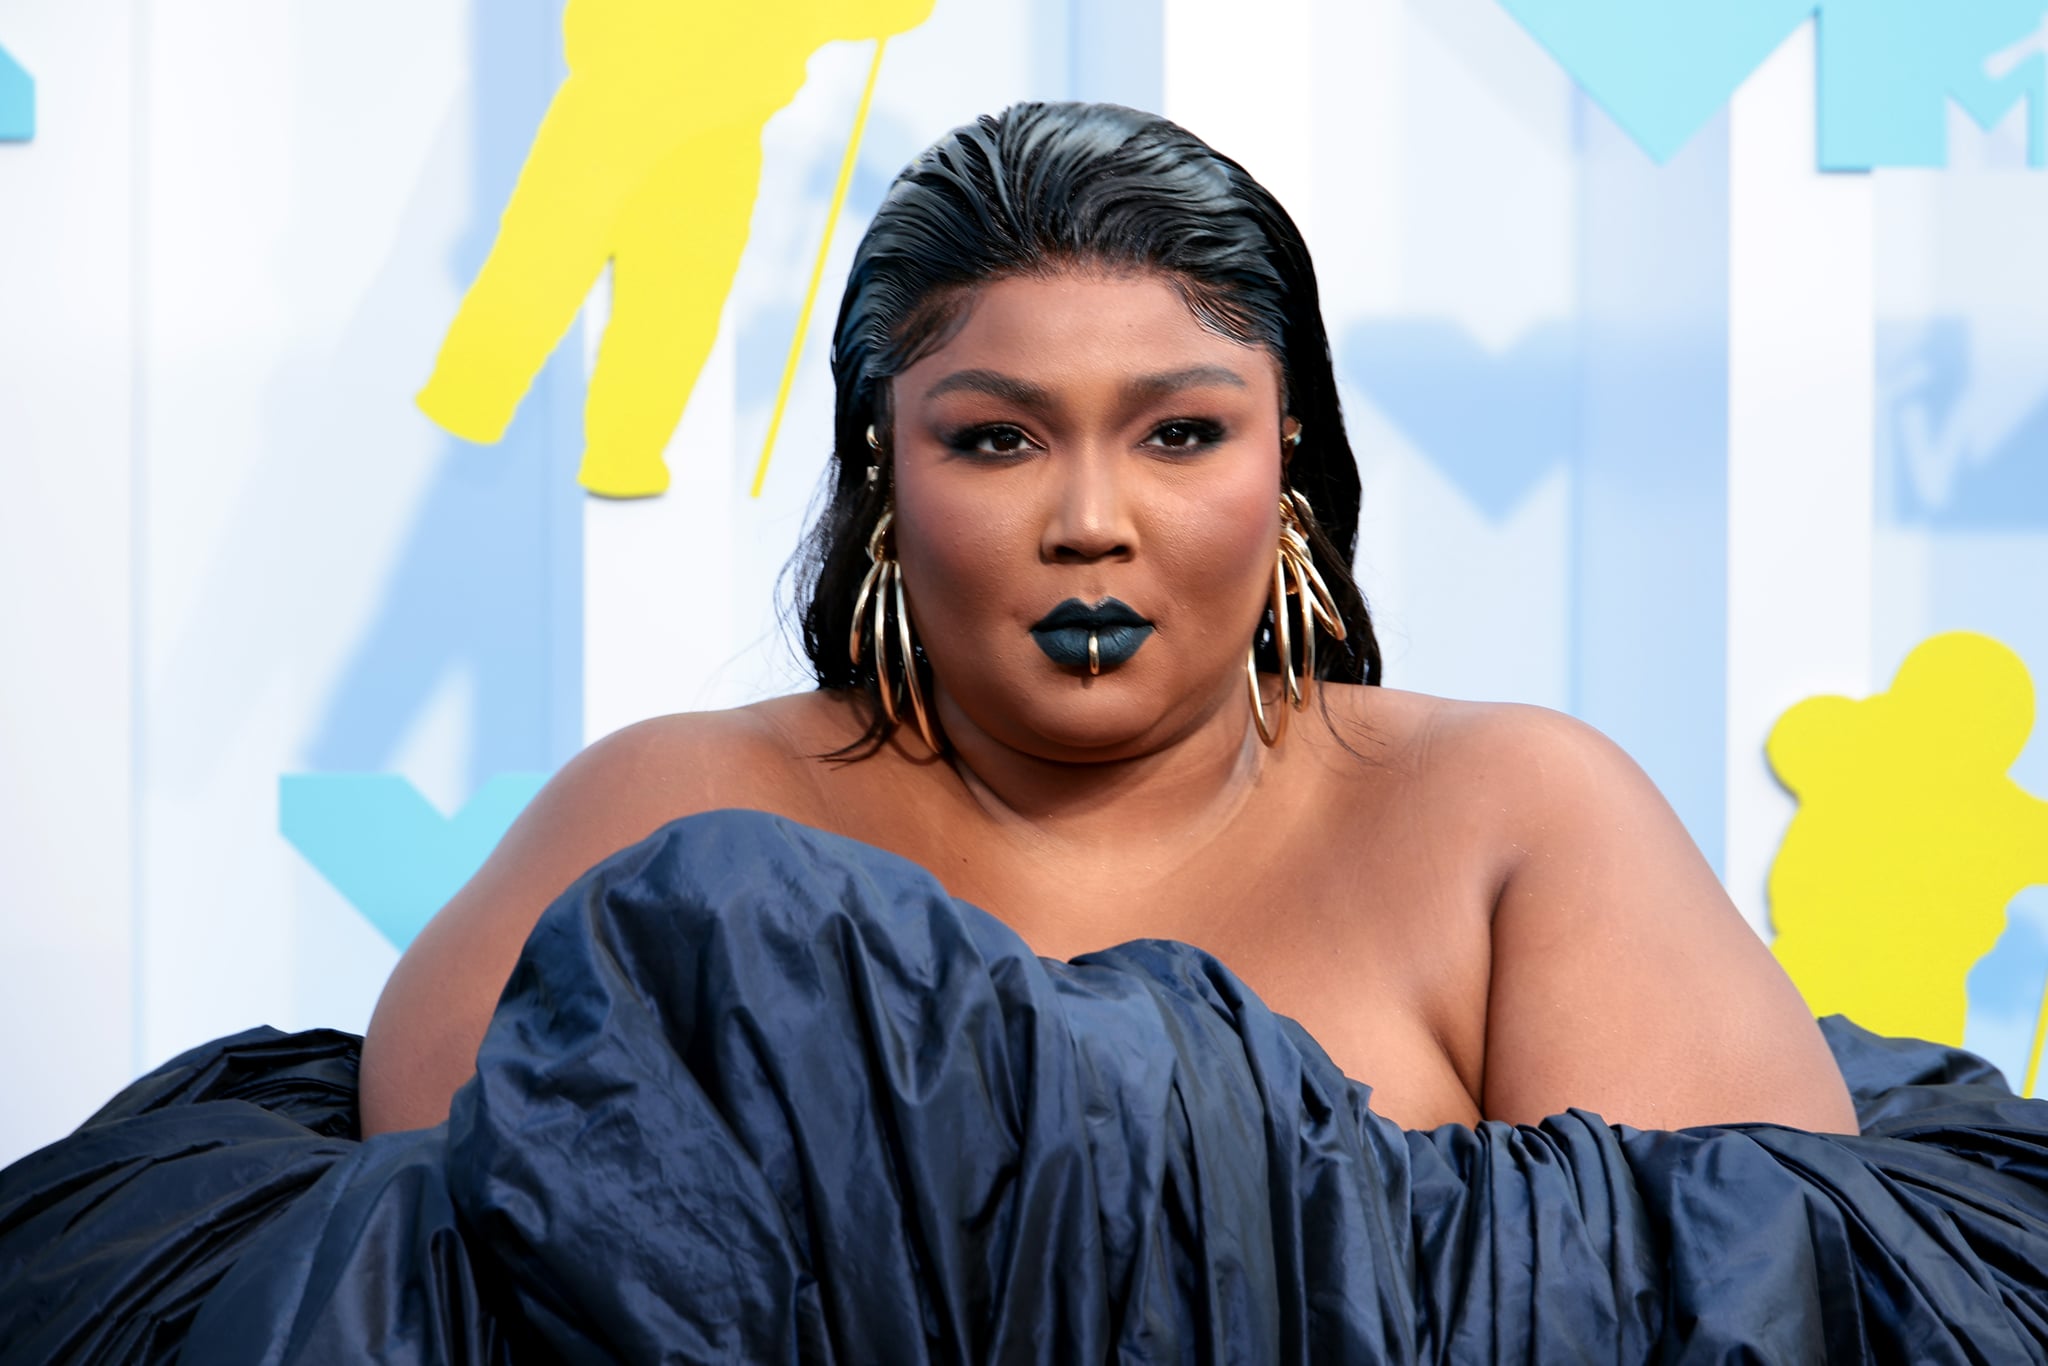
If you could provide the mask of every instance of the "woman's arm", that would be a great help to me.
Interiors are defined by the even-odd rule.
[[[1482,1105],[1487,1117],[1530,1123],[1573,1106],[1595,1111],[1610,1121],[1649,1129],[1763,1120],[1831,1133],[1856,1131],[1848,1092],[1809,1010],[1768,949],[1742,918],[1665,800],[1639,768],[1605,737],[1571,718],[1533,708],[1502,707],[1475,712],[1455,750],[1483,769],[1515,853],[1494,909]]]
[[[765,805],[764,788],[786,765],[787,752],[761,723],[743,712],[666,717],[628,727],[594,744],[566,764],[528,805],[482,867],[432,919],[402,955],[378,1001],[364,1041],[359,1088],[363,1135],[428,1126],[445,1120],[454,1093],[471,1076],[477,1050],[518,954],[543,910],[585,870],[677,817],[721,806]]]

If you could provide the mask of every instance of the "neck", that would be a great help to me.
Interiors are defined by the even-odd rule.
[[[1184,724],[1159,737],[1147,737],[1105,758],[1048,758],[1008,744],[979,727],[941,690],[933,700],[952,753],[953,766],[966,789],[999,829],[1028,845],[1053,845],[1071,853],[1124,852],[1147,847],[1195,847],[1238,817],[1276,759],[1254,731],[1239,685],[1215,698]]]

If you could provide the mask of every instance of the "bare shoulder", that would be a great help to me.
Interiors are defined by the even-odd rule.
[[[1431,768],[1438,782],[1492,803],[1517,835],[1540,836],[1565,820],[1607,807],[1648,802],[1664,807],[1663,799],[1644,771],[1619,745],[1595,727],[1567,714],[1531,704],[1440,702],[1430,737]]]
[[[801,721],[812,709],[809,698],[783,698],[731,710],[667,715],[637,722],[598,740],[567,764],[556,779],[609,811],[612,819],[632,824],[653,816],[657,825],[676,816],[721,807],[782,805],[779,799],[800,791],[806,768],[805,738],[819,727]]]
[[[1412,763],[1426,767],[1428,776],[1460,780],[1473,776],[1535,778],[1563,767],[1585,774],[1587,764],[1598,770],[1630,762],[1615,744],[1595,728],[1565,713],[1530,704],[1468,701],[1385,688],[1343,690],[1344,694],[1370,694],[1352,703],[1370,732],[1386,737],[1393,748],[1409,755]]]
[[[517,956],[543,911],[585,870],[677,818],[719,808],[744,807],[808,818],[815,807],[816,758],[852,721],[829,701],[790,698],[729,711],[666,716],[636,723],[595,742],[564,765],[520,815],[481,868],[432,919],[402,956],[377,1004],[365,1042],[361,1090],[365,1133],[433,1124],[443,1117],[454,1091],[470,1074],[477,1045]]]
[[[542,908],[539,896],[551,897],[593,864],[681,817],[722,808],[760,809],[804,819],[814,816],[819,752],[845,742],[836,738],[845,725],[838,708],[811,697],[791,697],[726,711],[669,715],[634,723],[596,741],[565,764],[519,816],[475,878],[430,924],[429,931],[451,932],[487,918],[493,931],[523,938]]]
[[[1539,706],[1459,700],[1390,688],[1339,686],[1329,690],[1329,722],[1321,767],[1342,794],[1335,804],[1350,825],[1383,832],[1396,856],[1421,859],[1439,869],[1456,869],[1456,905],[1473,910],[1483,931],[1514,878],[1534,860],[1577,860],[1603,843],[1587,836],[1622,821],[1639,830],[1653,825],[1661,862],[1682,865],[1688,882],[1712,875],[1649,778],[1619,746],[1593,727],[1571,716]]]
[[[594,833],[620,847],[681,816],[721,808],[752,808],[815,821],[827,759],[862,740],[866,718],[849,698],[821,691],[780,697],[731,710],[666,715],[632,724],[599,740],[571,760],[541,794],[551,806],[574,805],[576,811],[539,809],[550,838],[572,834],[585,823],[599,827]]]
[[[1503,905],[1517,886],[1569,877],[1591,877],[1624,865],[1635,869],[1631,896],[1617,903],[1652,915],[1684,904],[1700,915],[1747,933],[1711,866],[1655,782],[1620,745],[1592,725],[1561,712],[1531,705],[1456,703],[1441,710],[1430,738],[1430,766],[1437,786],[1485,817],[1513,851],[1503,884]]]
[[[1619,745],[1582,720],[1534,706],[1470,703],[1392,692],[1358,699],[1360,729],[1373,738],[1415,821],[1409,845],[1433,847],[1444,866],[1488,889],[1491,959],[1484,1014],[1482,1110],[1489,1117],[1529,1123],[1576,1105],[1614,1121],[1657,1127],[1760,1120],[1833,1130],[1853,1127],[1853,1111],[1810,1013],[1765,946],[1732,905],[1707,859],[1650,778]]]
[[[1655,796],[1655,788],[1631,758],[1597,729],[1569,715],[1535,705],[1466,701],[1388,688],[1339,685],[1330,689],[1330,735],[1365,763],[1348,765],[1359,783],[1399,786],[1403,802],[1421,804],[1441,818],[1456,814],[1473,835],[1501,836],[1519,843],[1559,814],[1559,803],[1632,802]]]

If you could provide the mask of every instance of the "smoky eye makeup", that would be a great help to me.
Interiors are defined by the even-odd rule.
[[[1151,447],[1178,454],[1190,454],[1208,450],[1223,441],[1229,433],[1225,425],[1212,419],[1196,418],[1176,418],[1161,423],[1154,427],[1145,444]]]
[[[946,431],[941,437],[942,443],[950,452],[971,458],[986,460],[1001,460],[1019,457],[1039,447],[1022,428],[1010,423],[979,423]]]
[[[940,440],[948,451],[967,458],[988,461],[1001,461],[1018,458],[1045,447],[1016,423],[983,422],[942,430]],[[1226,441],[1230,428],[1214,418],[1170,418],[1153,426],[1139,444],[1146,449],[1175,456],[1200,454]]]

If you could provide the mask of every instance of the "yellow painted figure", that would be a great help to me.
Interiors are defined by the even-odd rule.
[[[1967,974],[2004,932],[2007,906],[2023,888],[2048,881],[2048,803],[2024,791],[2007,773],[2026,743],[2034,721],[2034,690],[2027,668],[2010,649],[1983,635],[1959,632],[1935,637],[1918,646],[1902,664],[1889,690],[1860,702],[1837,696],[1814,697],[1787,710],[1768,739],[1768,759],[1800,805],[1770,874],[1769,891],[1777,955],[1817,1014],[1841,1013],[1878,1032],[1961,1044],[1965,1025]]]
[[[710,348],[744,246],[760,175],[762,126],[802,87],[808,57],[830,40],[888,37],[927,18],[934,0],[756,0],[738,5],[696,0],[568,0],[564,22],[568,75],[550,105],[502,220],[496,243],[448,331],[432,376],[417,400],[424,413],[452,434],[483,444],[498,441],[534,377],[568,327],[608,258],[614,263],[612,310],[589,385],[580,483],[595,493],[619,497],[658,495],[669,483],[662,455]]]

